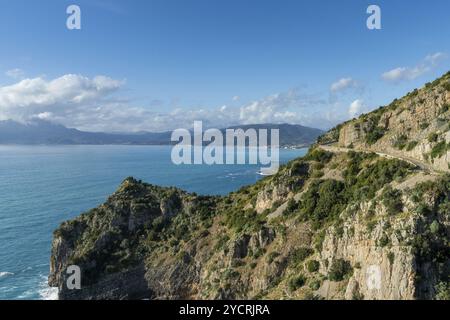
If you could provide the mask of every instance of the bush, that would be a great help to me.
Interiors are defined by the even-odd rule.
[[[336,259],[338,260],[334,260],[330,268],[329,274],[328,276],[330,281],[341,281],[345,279],[345,277],[346,277],[352,274],[353,270],[349,262],[342,259]]]
[[[344,209],[346,201],[344,196],[345,186],[343,182],[332,180],[326,180],[324,181],[317,181],[313,182],[307,191],[303,196],[300,207],[300,211],[303,217],[312,219],[314,221],[321,221],[328,218],[333,219],[339,216],[340,212]]]
[[[367,133],[366,138],[366,140],[367,144],[372,145],[376,143],[377,141],[383,137],[385,133],[385,129],[381,127],[375,127],[374,129]]]
[[[333,153],[319,149],[314,149],[314,150],[310,152],[306,155],[304,159],[308,161],[316,161],[321,163],[324,164],[328,163],[333,157]]]
[[[406,151],[410,151],[414,149],[418,144],[418,142],[416,141],[411,141],[411,143],[410,141],[406,147]]]
[[[318,179],[324,176],[324,172],[320,170],[316,171],[315,171],[311,174],[311,178]]]
[[[447,301],[450,300],[450,284],[447,282],[441,282],[437,284],[435,288],[436,292],[436,297],[435,295],[436,300],[443,300]]]
[[[309,170],[309,166],[308,164],[301,161],[297,161],[293,163],[292,162],[291,171],[291,175],[294,176],[305,176],[308,174]]]
[[[297,290],[299,288],[303,286],[306,282],[306,278],[302,275],[298,275],[298,276],[291,278],[288,283],[289,291],[293,292]]]
[[[384,247],[388,245],[390,241],[388,236],[386,235],[384,235],[379,239],[378,244],[380,247]]]
[[[267,261],[270,265],[279,255],[280,257],[280,253],[276,252],[270,252],[268,256],[267,257]]]
[[[313,254],[314,251],[312,249],[305,247],[300,247],[302,248],[295,249],[291,254],[290,260],[292,264],[296,265],[302,262],[308,257]]]
[[[292,197],[288,202],[285,211],[282,213],[285,215],[289,215],[297,211],[299,207],[299,205]]]
[[[315,280],[311,281],[311,282],[309,286],[311,289],[315,291],[320,289],[321,283],[321,281],[319,280]]]
[[[434,158],[438,158],[442,157],[445,153],[447,149],[447,145],[445,141],[442,141],[439,143],[434,147],[433,148],[430,155],[434,160]]]
[[[437,142],[438,138],[439,137],[437,133],[432,133],[428,136],[428,140],[430,143]]]
[[[428,128],[429,127],[429,123],[421,123],[419,127],[420,127],[420,129],[424,130]]]
[[[405,148],[407,144],[408,140],[408,138],[407,136],[402,134],[398,137],[394,144],[394,148],[395,147],[401,150]]]
[[[430,231],[433,235],[437,235],[439,233],[440,227],[439,222],[435,220],[430,224]]]
[[[317,272],[318,271],[320,267],[320,263],[318,261],[314,260],[309,260],[306,264],[306,266],[307,270],[311,273]]]
[[[383,192],[382,197],[382,201],[389,215],[394,215],[399,213],[403,211],[403,203],[401,198],[402,194],[400,190],[395,190],[390,187],[387,187],[385,191]]]

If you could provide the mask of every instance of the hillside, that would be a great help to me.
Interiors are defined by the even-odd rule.
[[[224,197],[197,196],[174,188],[162,188],[127,178],[106,203],[62,225],[54,233],[49,284],[59,288],[60,299],[383,299],[450,299],[450,176],[448,172],[448,119],[448,110],[450,78],[448,74],[435,82],[385,107],[339,126],[321,137],[305,157],[292,161],[280,169],[278,173]],[[74,263],[82,269],[82,290],[70,291],[65,286],[66,268]],[[399,139],[401,133],[408,137]]]
[[[116,133],[87,132],[74,129],[70,129],[58,124],[40,120],[34,120],[28,123],[24,124],[9,120],[7,121],[0,121],[0,144],[39,145],[37,144],[50,145],[158,145],[171,145],[171,131],[162,132]],[[322,130],[306,127],[300,125],[280,124],[258,124],[256,125],[247,125],[232,127],[229,129],[235,129],[240,128],[244,130],[251,128],[256,129],[280,129],[280,146],[306,146],[310,145],[316,141],[317,137],[324,133]],[[227,129],[222,129],[223,132]]]
[[[449,172],[450,158],[450,71],[449,73],[420,89],[415,90],[404,97],[394,101],[386,107],[382,107],[375,111],[343,124],[335,128],[318,140],[322,143],[331,144],[338,146],[352,149],[387,153],[396,156],[412,159],[428,164],[436,170]]]

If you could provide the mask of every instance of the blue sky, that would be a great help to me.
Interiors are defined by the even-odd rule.
[[[188,126],[195,120],[204,120],[211,126],[223,126],[228,124],[262,122],[289,122],[327,128],[354,115],[383,105],[449,70],[450,38],[450,2],[446,0],[424,1],[397,1],[331,0],[326,1],[248,0],[70,0],[12,1],[0,0],[0,119],[27,120],[38,117],[86,130],[110,131],[162,130]],[[382,11],[382,30],[368,30],[366,26],[366,9],[371,4],[378,4]],[[71,4],[79,5],[82,13],[82,30],[66,29],[66,7]]]

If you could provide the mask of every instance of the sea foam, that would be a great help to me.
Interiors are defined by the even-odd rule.
[[[0,278],[4,278],[5,277],[14,275],[14,273],[8,272],[0,272]]]

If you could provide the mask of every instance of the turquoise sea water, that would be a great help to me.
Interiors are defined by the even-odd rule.
[[[166,186],[176,186],[191,192],[223,195],[255,182],[262,177],[258,173],[261,166],[251,165],[190,165],[175,166],[170,159],[171,148],[167,146],[0,146],[0,299],[50,299],[55,297],[55,291],[47,287],[46,280],[48,274],[50,249],[53,230],[62,222],[102,203],[118,186],[126,177],[132,176],[149,183]],[[306,153],[306,148],[296,150],[280,150],[280,162],[284,162],[302,156]]]

